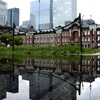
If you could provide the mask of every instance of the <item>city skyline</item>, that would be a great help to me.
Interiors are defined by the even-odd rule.
[[[99,6],[100,0],[96,0],[96,2],[93,0],[94,1],[88,0],[83,0],[85,1],[81,0],[77,0],[77,16],[78,16],[80,12],[81,14],[83,18],[83,19],[87,19],[91,18],[96,21],[97,24],[100,24],[100,14],[98,14],[100,6],[99,8]],[[36,1],[34,0],[22,0],[20,1],[16,0],[12,0],[14,1],[10,0],[9,1],[7,0],[2,0],[8,4],[8,8],[7,6],[8,10],[10,8],[16,7],[20,9],[20,24],[21,26],[22,22],[30,19],[30,2],[32,1]]]

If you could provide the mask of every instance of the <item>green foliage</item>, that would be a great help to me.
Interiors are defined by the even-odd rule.
[[[0,59],[8,59],[9,59],[9,62],[11,58],[11,61],[13,57],[14,59],[14,64],[18,64],[22,63],[23,58],[24,60],[27,59],[34,59],[32,60],[36,59],[49,60],[61,60],[59,61],[64,60],[65,60],[69,62],[75,61],[79,61],[80,59],[80,55],[70,55],[64,56],[58,55],[54,56],[56,55],[48,55],[50,56],[46,55],[41,55],[27,54],[21,54],[23,53],[19,54],[14,53],[16,54],[8,54],[10,53],[6,54],[2,54],[1,52],[0,57]],[[82,56],[82,59],[89,59],[93,56]],[[0,61],[0,63],[4,64],[3,63],[3,61],[1,60]],[[5,66],[6,64],[6,62],[4,62]],[[6,61],[7,60],[5,60],[5,61]]]
[[[80,52],[80,47],[78,46],[74,46],[68,45],[70,46],[66,46],[52,47],[48,46],[50,47],[33,46],[15,46],[14,50],[14,53],[18,54],[24,54],[22,55],[27,54],[29,54],[37,56],[39,55],[40,57],[40,55],[47,56],[62,56],[73,55],[77,55],[78,54],[79,56]],[[85,54],[90,54],[98,52],[100,52],[100,49],[96,50],[98,49],[83,48],[82,49],[82,53]],[[12,47],[7,48],[3,47],[0,47],[0,53],[2,53],[7,54],[9,51],[9,55],[11,53],[13,53],[12,51]]]
[[[83,53],[87,54],[88,53],[89,54],[97,52],[100,52],[100,49],[96,49],[88,48],[83,48]]]
[[[19,36],[15,36],[14,39],[14,44],[18,46],[18,45],[22,45],[23,43],[23,38]]]
[[[12,64],[12,59],[8,58],[1,58],[0,61],[0,66],[7,67],[13,67],[11,66]]]
[[[12,38],[12,34],[6,33],[4,35],[3,33],[0,37],[1,42],[5,43],[6,47],[10,42],[11,44]]]

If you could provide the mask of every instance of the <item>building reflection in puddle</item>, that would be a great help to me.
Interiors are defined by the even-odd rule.
[[[25,80],[23,80],[21,75],[18,76],[19,86],[16,88],[18,88],[18,92],[14,93],[10,92],[7,91],[6,96],[6,98],[2,100],[29,100],[29,81]]]
[[[83,87],[84,89],[85,87],[86,82],[87,83],[91,85],[87,88],[92,88],[92,84],[95,83],[95,79],[99,77],[100,75],[100,61],[99,56],[95,56],[85,60],[82,60],[82,56],[80,56],[80,61],[75,61],[57,60],[41,60],[33,59],[35,60],[30,59],[26,59],[22,60],[20,64],[18,64],[14,63],[15,60],[11,63],[9,71],[8,70],[6,66],[4,71],[3,64],[0,68],[1,75],[0,76],[0,99],[11,100],[7,98],[13,98],[14,96],[14,100],[22,99],[27,100],[29,99],[34,100],[81,100],[81,93],[83,97],[82,91],[84,93]],[[12,60],[8,60],[8,62],[10,61]],[[89,93],[88,96],[90,96]],[[21,78],[22,76],[22,80]]]

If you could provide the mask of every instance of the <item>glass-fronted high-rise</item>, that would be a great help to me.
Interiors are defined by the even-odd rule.
[[[53,26],[56,27],[60,25],[63,26],[67,24],[69,22],[73,21],[77,16],[77,0],[53,0]]]
[[[10,8],[12,9],[8,9],[7,14],[7,20],[8,24],[12,26],[14,22],[16,26],[19,26],[19,8]]]
[[[52,8],[53,4],[53,0],[38,0],[31,2],[30,7],[30,19],[31,25],[33,25],[36,30],[47,29],[49,29],[53,27],[53,22],[52,13],[53,15],[52,11],[53,7]]]
[[[7,20],[7,3],[1,0],[0,1],[0,25],[5,25]]]
[[[59,25],[63,26],[67,24],[69,22],[73,21],[77,16],[77,0],[36,0],[32,2],[31,1],[30,8],[30,19],[31,25],[33,25],[35,29],[39,30],[44,29],[48,29],[59,26]]]

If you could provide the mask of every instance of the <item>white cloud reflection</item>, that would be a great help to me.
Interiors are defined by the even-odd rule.
[[[85,82],[83,83],[84,85],[84,89],[81,90],[81,95],[78,95],[78,92],[77,95],[77,100],[100,100],[100,78],[96,78],[94,82],[91,83],[91,90],[90,87],[90,83]]]
[[[29,81],[25,80],[22,80],[22,76],[19,76],[19,93],[13,93],[15,94],[8,92],[7,92],[6,97],[7,98],[3,100],[30,100],[29,97]]]

